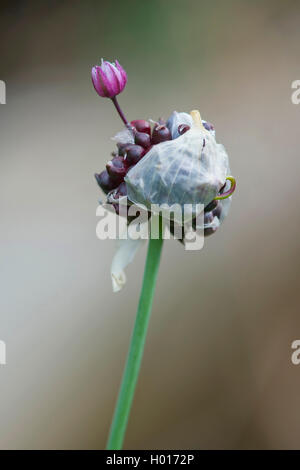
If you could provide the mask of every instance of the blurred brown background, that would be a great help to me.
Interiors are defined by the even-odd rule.
[[[299,127],[300,107],[291,103],[291,81],[299,79],[300,7],[298,0],[264,1],[229,0],[209,2],[188,0],[116,1],[85,1],[1,2],[0,37],[0,79],[7,83],[7,105],[0,105],[0,155],[1,255],[0,338],[7,344],[7,366],[0,366],[0,448],[5,449],[83,449],[104,448],[134,320],[145,257],[144,248],[127,271],[128,282],[123,292],[112,294],[109,270],[116,243],[96,239],[96,203],[100,194],[92,174],[103,169],[112,149],[111,137],[120,129],[121,124],[109,101],[98,98],[90,81],[90,68],[102,58],[119,60],[128,72],[128,85],[119,99],[130,119],[167,117],[173,110],[184,111],[199,107],[202,116],[215,124],[218,140],[226,146],[238,185],[229,216],[217,234],[206,241],[203,251],[187,252],[174,240],[165,243],[154,306],[142,368],[125,443],[125,449],[231,448],[238,449],[300,448],[300,366],[291,364],[291,341],[300,339],[299,292]]]

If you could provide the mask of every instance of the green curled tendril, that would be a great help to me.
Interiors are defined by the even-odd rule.
[[[231,182],[231,186],[230,186],[229,190],[215,197],[214,200],[222,200],[227,198],[231,196],[234,192],[236,188],[236,181],[234,177],[232,176],[228,176],[227,175],[226,180],[228,180]]]

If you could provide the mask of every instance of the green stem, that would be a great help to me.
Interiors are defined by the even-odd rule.
[[[108,450],[120,450],[122,447],[135,390],[143,354],[149,320],[152,306],[162,247],[163,243],[162,234],[162,228],[160,227],[159,239],[150,239],[149,242],[145,268],[142,288],[139,301],[136,318],[127,359],[118,398],[110,431],[107,447]]]

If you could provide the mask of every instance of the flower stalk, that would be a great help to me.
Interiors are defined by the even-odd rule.
[[[127,128],[129,128],[131,127],[128,122],[117,100],[116,96],[112,97],[111,99],[121,119]]]
[[[151,216],[154,217],[159,217],[160,230],[158,239],[150,239],[149,242],[146,262],[142,287],[137,312],[135,323],[132,335],[126,364],[111,426],[107,447],[108,450],[118,450],[122,449],[123,442],[125,435],[136,386],[140,369],[152,306],[163,243],[163,239],[162,234],[163,230],[161,216]]]

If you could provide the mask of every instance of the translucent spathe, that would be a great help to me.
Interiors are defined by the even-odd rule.
[[[223,146],[217,143],[212,132],[205,130],[201,122],[201,118],[194,114],[194,119],[186,113],[173,113],[167,123],[172,133],[176,134],[175,130],[182,121],[192,127],[186,133],[170,141],[164,142],[153,147],[127,174],[125,178],[129,200],[138,205],[143,204],[150,210],[152,204],[166,204],[170,206],[178,203],[184,210],[184,205],[191,205],[202,204],[206,206],[215,198],[226,181],[226,177],[230,174],[228,156]],[[191,219],[197,215],[193,210],[190,214]]]

